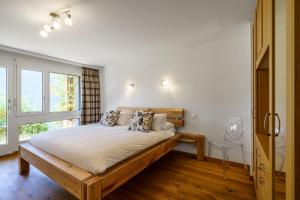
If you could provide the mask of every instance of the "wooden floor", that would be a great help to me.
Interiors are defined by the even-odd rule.
[[[179,154],[175,152],[171,152],[135,177],[105,198],[105,200],[174,200],[248,200],[255,199],[255,194],[253,184],[245,174],[243,169],[235,167],[231,167],[228,172],[228,179],[224,180],[222,174],[222,166],[211,161],[202,162],[190,157],[186,155]],[[31,166],[31,171],[28,177],[23,177],[18,175],[17,166],[17,156],[15,155],[0,159],[0,200],[73,200],[77,199],[67,192],[46,176]]]

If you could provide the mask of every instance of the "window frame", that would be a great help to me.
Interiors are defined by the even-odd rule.
[[[73,119],[80,119],[76,121],[80,127],[81,111],[81,94],[82,66],[72,62],[63,62],[59,59],[52,58],[47,56],[36,54],[21,53],[16,51],[10,52],[3,51],[0,55],[1,61],[0,65],[6,68],[7,86],[7,95],[6,99],[7,107],[7,132],[6,136],[7,144],[3,145],[0,145],[0,156],[13,152],[18,150],[19,138],[19,133],[18,126],[23,124],[30,123],[46,122]],[[46,106],[49,105],[49,88],[47,89],[49,82],[49,74],[50,72],[66,74],[77,76],[79,77],[79,106],[79,110],[73,112],[65,111],[67,112],[50,113]],[[20,104],[21,102],[21,78],[20,69],[36,71],[43,73],[43,97],[46,96],[43,103],[43,112],[22,113],[18,111],[21,110]]]
[[[16,71],[17,70],[16,74],[17,78],[16,77],[17,82],[17,86],[16,95],[17,96],[16,101],[16,115],[19,116],[24,116],[41,115],[45,115],[47,112],[46,90],[47,86],[47,75],[45,71],[36,67],[28,66],[19,66],[17,65]],[[22,80],[21,76],[22,70],[32,71],[37,72],[41,72],[42,74],[42,111],[32,112],[22,112],[22,105],[21,107],[22,101]]]
[[[41,67],[32,67],[33,65],[26,66],[22,65],[23,66],[17,65],[16,70],[16,78],[17,82],[16,97],[17,95],[16,102],[16,115],[17,117],[28,116],[39,116],[57,114],[62,114],[79,113],[78,117],[80,117],[81,109],[81,76],[80,74],[72,73],[67,73],[63,71],[65,70],[60,71],[56,70],[46,70]],[[50,75],[51,73],[60,74],[78,77],[78,109],[73,111],[63,111],[51,112],[50,109]],[[43,92],[42,97],[42,106],[43,110],[40,112],[22,112],[21,109],[21,88],[22,90],[21,84],[22,80],[21,79],[21,74],[22,70],[26,70],[30,71],[41,72],[42,74],[42,82],[43,87],[42,88]],[[41,64],[39,64],[35,66],[39,66]],[[75,115],[71,115],[72,117]]]
[[[81,68],[79,67],[70,65],[52,61],[35,58],[20,57],[15,60],[15,73],[14,78],[16,79],[15,83],[14,100],[14,105],[16,105],[14,110],[15,122],[14,128],[15,132],[15,144],[20,143],[19,138],[20,134],[18,126],[30,123],[38,123],[56,121],[66,120],[73,119],[78,119],[78,125],[80,125],[81,113],[81,79],[82,81]],[[79,88],[78,86],[79,93],[79,97],[78,101],[79,105],[77,111],[50,112],[50,73],[54,73],[75,76],[79,78]],[[43,73],[43,112],[38,112],[24,113],[20,112],[21,110],[21,69],[35,71]]]

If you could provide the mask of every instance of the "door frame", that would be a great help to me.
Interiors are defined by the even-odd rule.
[[[287,99],[287,134],[286,145],[287,149],[286,164],[286,199],[291,200],[300,199],[300,191],[296,189],[300,187],[300,135],[295,133],[300,131],[300,35],[300,13],[298,12],[300,8],[300,2],[297,0],[286,0],[287,18],[287,36],[286,40],[287,42],[286,51],[287,59],[286,64],[287,80],[286,84],[287,94],[286,93]]]
[[[16,145],[16,138],[17,136],[16,131],[16,127],[14,115],[15,105],[15,60],[10,56],[4,53],[0,52],[0,58],[1,64],[0,62],[1,65],[3,61],[4,66],[6,69],[6,82],[7,86],[6,97],[7,106],[6,110],[7,120],[7,131],[6,135],[7,139],[7,144],[3,145],[0,146],[0,156],[12,153],[14,150]]]

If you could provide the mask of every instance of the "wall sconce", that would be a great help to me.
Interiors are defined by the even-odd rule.
[[[129,83],[128,85],[128,89],[129,88],[131,89],[135,87],[134,83]]]
[[[166,80],[161,80],[161,86],[165,88],[168,88],[170,83]]]

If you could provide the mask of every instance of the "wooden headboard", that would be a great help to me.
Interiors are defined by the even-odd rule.
[[[154,111],[152,112],[161,114],[163,113],[167,114],[167,118],[168,122],[172,123],[176,126],[174,127],[180,128],[184,126],[184,118],[183,120],[184,114],[184,109],[180,108],[158,108],[140,107],[118,107],[117,110],[124,111],[134,111],[132,112],[139,111]]]

